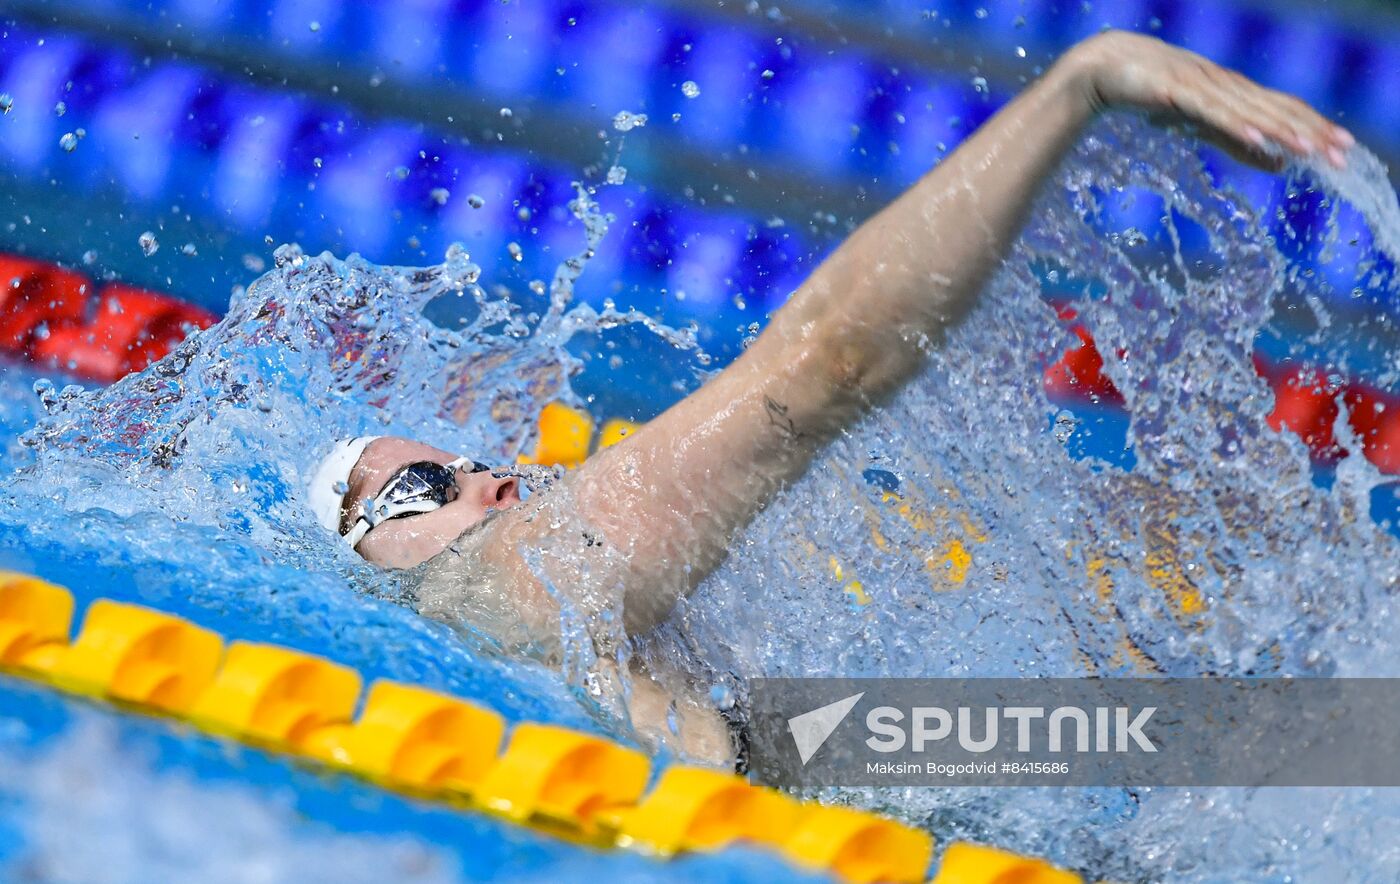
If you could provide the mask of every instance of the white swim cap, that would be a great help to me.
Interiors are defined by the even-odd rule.
[[[343,484],[348,487],[353,468],[369,443],[381,437],[377,436],[363,436],[352,439],[338,441],[317,467],[310,482],[308,501],[313,512],[322,525],[339,536],[344,492],[335,490]]]

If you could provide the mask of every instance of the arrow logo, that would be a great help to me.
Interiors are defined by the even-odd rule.
[[[794,717],[788,720],[788,727],[799,753],[803,767],[816,753],[864,695],[864,691]]]

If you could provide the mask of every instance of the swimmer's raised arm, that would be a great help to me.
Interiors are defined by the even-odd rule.
[[[902,196],[864,224],[823,263],[779,311],[755,343],[723,372],[625,441],[589,460],[568,479],[581,514],[624,554],[625,567],[612,582],[625,590],[627,626],[635,631],[654,625],[727,554],[730,541],[783,484],[799,477],[822,446],[918,372],[924,352],[967,313],[1014,237],[1038,188],[1096,112],[1109,107],[1133,108],[1192,124],[1239,157],[1269,168],[1280,164],[1265,146],[1270,142],[1298,157],[1316,154],[1339,166],[1354,139],[1297,99],[1266,89],[1193,53],[1144,36],[1112,31],[1079,44]],[[497,550],[517,549],[547,527],[506,512],[493,528],[504,541]],[[523,577],[526,604],[548,610],[550,602],[538,585]]]

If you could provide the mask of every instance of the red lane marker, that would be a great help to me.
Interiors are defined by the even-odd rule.
[[[1349,414],[1349,424],[1362,442],[1365,455],[1380,471],[1389,474],[1400,474],[1400,397],[1354,382],[1347,387],[1343,395]]]
[[[79,273],[29,258],[0,254],[0,351],[108,384],[163,357],[193,328],[207,328],[219,319],[215,314],[170,296],[118,283],[105,286],[94,298],[91,280]]]
[[[89,281],[85,276],[34,260],[0,254],[0,350],[23,356],[36,337],[60,325],[83,321],[89,292]]]
[[[1339,387],[1315,368],[1274,365],[1256,353],[1253,360],[1257,373],[1268,382],[1275,395],[1275,405],[1267,420],[1274,431],[1287,429],[1300,437],[1309,448],[1310,456],[1319,463],[1333,465],[1347,454],[1335,438],[1333,427],[1340,411],[1336,398],[1341,395],[1348,411],[1348,424],[1361,440],[1364,456],[1386,474],[1400,474],[1400,397],[1357,381]],[[1045,369],[1043,382],[1046,393],[1055,401],[1078,400],[1123,407],[1126,400],[1102,370],[1105,363],[1089,331],[1077,320],[1077,311],[1070,305],[1057,305],[1057,314],[1081,342]]]
[[[1336,399],[1340,390],[1331,384],[1321,372],[1307,367],[1286,368],[1264,375],[1275,395],[1275,407],[1267,419],[1270,427],[1277,431],[1287,428],[1299,436],[1308,447],[1313,459],[1323,463],[1335,463],[1345,454],[1334,437],[1333,426],[1340,412]],[[1256,359],[1256,367],[1262,361]]]
[[[1070,329],[1082,343],[1065,352],[1060,359],[1046,368],[1043,377],[1044,389],[1053,400],[1077,399],[1120,407],[1126,406],[1125,398],[1108,377],[1103,373],[1104,361],[1091,335],[1081,323],[1076,323],[1077,311],[1070,305],[1061,305],[1056,308],[1060,319],[1071,324]]]

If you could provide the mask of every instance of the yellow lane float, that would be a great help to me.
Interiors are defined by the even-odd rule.
[[[30,576],[8,572],[0,572],[0,666],[24,667],[46,671],[54,664],[56,654],[65,648],[69,637],[74,609],[74,600],[67,590]]]
[[[227,733],[249,742],[270,745],[286,751],[311,755],[307,740],[319,728],[349,722],[356,706],[362,681],[357,672],[319,657],[276,646],[239,641],[232,643],[217,678],[191,711],[190,718],[210,731]]]
[[[470,795],[496,760],[505,729],[504,719],[494,712],[433,691],[382,680],[372,684],[362,713],[355,723],[324,726],[309,734],[306,744],[307,752],[330,763],[353,769],[374,780],[415,790],[431,791],[444,790]]]
[[[1029,858],[985,846],[959,842],[949,845],[945,852],[937,875],[931,884],[1083,884],[1079,876],[1038,859]]]
[[[645,754],[598,737],[554,725],[522,723],[514,727],[504,753],[485,776],[477,797],[485,806],[516,821],[563,827],[590,834],[597,830],[598,816],[604,811],[639,800],[647,784],[651,764]]]
[[[143,607],[100,599],[89,604],[78,638],[64,653],[54,655],[48,675],[59,686],[76,693],[151,707],[173,715],[187,712],[215,676],[224,649],[221,636],[176,617]]]
[[[779,792],[753,785],[738,776],[709,769],[675,765],[666,769],[648,796],[639,805],[612,813],[605,823],[616,832],[617,843],[666,857],[685,851],[711,851],[740,841],[780,847],[796,826],[800,808],[797,802]]]
[[[775,850],[807,869],[827,871],[855,882],[921,880],[934,844],[929,834],[868,812],[802,803],[724,772],[676,765],[667,768],[647,795],[651,761],[642,753],[599,736],[549,724],[515,723],[501,753],[506,724],[497,713],[447,695],[387,680],[374,683],[356,719],[362,681],[357,671],[310,654],[272,645],[235,641],[226,647],[221,636],[180,618],[140,606],[100,599],[89,604],[77,640],[69,641],[75,601],[68,590],[25,575],[0,574],[0,670],[88,697],[118,702],[124,707],[180,718],[206,731],[325,764],[382,785],[479,809],[521,824],[599,846],[629,847],[656,857],[718,849],[740,842]]]
[[[849,881],[865,884],[873,882],[921,882],[927,871],[933,851],[933,837],[926,832],[866,812],[844,807],[809,805],[804,808],[796,828],[782,846],[783,852],[798,864],[816,870],[829,870]]]

